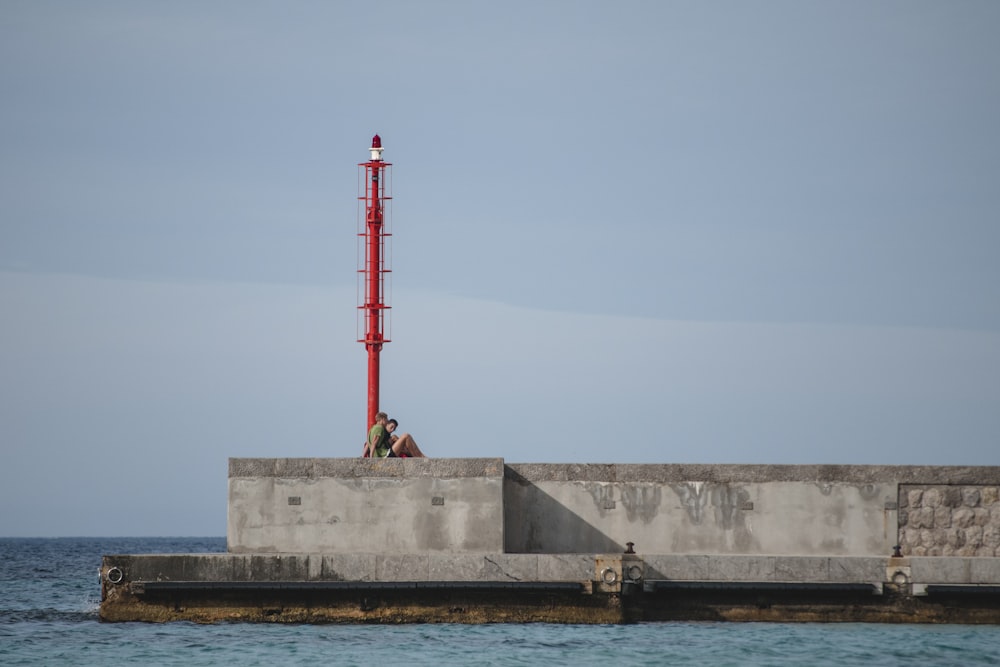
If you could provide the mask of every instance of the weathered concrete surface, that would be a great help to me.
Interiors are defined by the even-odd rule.
[[[1000,558],[962,557],[912,557],[907,559],[911,563],[912,579],[914,583],[928,584],[1000,584]]]
[[[609,624],[623,622],[620,600],[609,596],[582,595],[577,592],[544,592],[501,590],[414,590],[347,590],[297,593],[293,596],[276,592],[197,594],[152,594],[142,597],[126,594],[119,595],[113,603],[101,605],[101,620],[107,622],[162,622],[185,621],[200,623],[231,622],[387,624],[414,623],[522,623],[532,622]]]
[[[524,464],[509,463],[506,468],[527,482],[552,481],[647,482],[658,483],[681,482],[751,483],[768,482],[831,482],[856,484],[883,483],[965,485],[1000,484],[1000,466],[810,465],[744,464]]]
[[[203,554],[104,555],[102,570],[106,582],[111,568],[118,568],[122,583],[175,581],[204,582],[315,581],[350,582],[576,582],[596,580],[595,563],[602,559],[622,560],[623,554],[515,554],[495,553],[473,554],[388,554],[366,553],[342,554],[300,553],[254,554],[207,553]],[[1000,585],[1000,558],[920,557],[814,557],[719,555],[636,554],[634,558],[643,565],[642,579],[653,580],[728,582],[877,583],[890,581],[887,573],[898,565],[907,566],[912,583]]]
[[[711,465],[598,465],[508,464],[504,492],[506,521],[505,550],[509,552],[543,553],[621,551],[629,541],[648,553],[751,554],[886,556],[898,542],[899,489],[901,484],[961,484],[971,488],[1000,483],[1000,467]]]
[[[862,592],[827,592],[783,590],[729,590],[725,589],[690,591],[682,595],[661,594],[640,596],[626,602],[629,620],[646,622],[665,621],[796,622],[916,623],[1000,624],[1000,609],[995,602],[971,597],[944,599],[915,596],[893,592],[888,584],[882,595],[873,595]]]
[[[594,575],[594,557],[585,555],[471,554],[206,554],[105,556],[103,564],[101,618],[106,621],[215,621],[390,623],[421,622],[518,622],[619,623],[622,613],[616,597],[584,595]],[[272,590],[265,588],[276,581],[290,584],[345,583],[343,588]],[[535,582],[562,582],[579,584],[566,590],[530,587]],[[187,585],[184,590],[155,590],[149,582]],[[229,584],[229,589],[219,590],[216,584]],[[211,587],[198,591],[198,582]]]
[[[959,555],[995,556],[1000,547],[1000,467],[721,465],[505,464],[501,459],[350,459],[230,459],[228,541],[231,552],[424,553],[582,553],[621,552],[630,541],[646,552],[689,554],[745,554],[809,556],[886,556],[897,543],[907,547],[930,540]],[[945,513],[941,505],[955,500],[967,504]],[[915,553],[934,556],[942,551],[922,546]],[[925,487],[924,508],[914,506]],[[900,533],[900,518],[909,522]],[[922,530],[933,525],[939,532]]]
[[[886,580],[887,557],[813,557],[716,555],[652,555],[644,557],[647,579],[683,580],[713,582],[738,581],[824,583],[880,583]]]
[[[108,621],[154,621],[373,622],[527,622],[614,623],[647,620],[705,619],[728,620],[1000,623],[999,595],[975,595],[976,590],[1000,585],[1000,559],[743,556],[713,555],[533,554],[189,554],[106,556],[103,561],[101,619]],[[969,593],[934,594],[933,584],[975,584]],[[658,582],[688,587],[661,591]],[[561,582],[578,586],[560,588]]]
[[[593,578],[594,559],[592,555],[578,554],[545,555],[492,553],[480,554],[433,554],[419,553],[397,554],[361,553],[345,554],[311,553],[245,554],[215,553],[211,554],[171,554],[109,555],[104,557],[105,573],[113,567],[121,570],[123,583],[158,581],[235,582],[278,581],[392,582],[463,581],[517,582],[532,581],[584,581]]]
[[[503,463],[501,459],[230,459],[227,536],[229,552],[420,553],[503,552]]]
[[[669,553],[832,555],[862,555],[889,554],[896,543],[896,515],[894,507],[895,489],[894,485],[784,482],[745,483],[679,482],[660,484],[650,482],[542,481],[527,485],[509,482],[505,490],[507,518],[506,550],[510,552],[547,553],[622,550],[628,541],[639,545],[645,550]]]

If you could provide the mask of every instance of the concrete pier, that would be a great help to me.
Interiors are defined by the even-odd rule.
[[[101,618],[106,621],[419,622],[622,622],[687,619],[729,620],[1000,623],[1000,468],[880,466],[725,466],[507,465],[500,459],[231,459],[229,475],[228,550],[227,554],[107,555],[103,560]]]

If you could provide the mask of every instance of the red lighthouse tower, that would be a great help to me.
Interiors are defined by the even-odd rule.
[[[388,262],[388,240],[391,235],[389,226],[391,195],[390,163],[383,162],[381,156],[383,150],[380,137],[376,134],[372,140],[369,161],[359,164],[359,177],[363,178],[359,188],[359,307],[359,332],[363,320],[363,337],[359,337],[358,342],[364,343],[368,354],[368,384],[366,432],[374,423],[379,407],[380,354],[383,344],[390,342],[389,333],[389,306],[386,299],[390,269]]]

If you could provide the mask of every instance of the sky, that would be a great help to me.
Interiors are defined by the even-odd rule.
[[[377,132],[392,166],[390,336],[382,355],[382,407],[433,457],[500,457],[508,462],[1000,465],[1000,3],[985,1],[654,1],[200,2],[3,0],[0,17],[0,536],[225,535],[228,457],[346,457],[359,455],[366,429],[366,352],[357,341],[358,166]]]

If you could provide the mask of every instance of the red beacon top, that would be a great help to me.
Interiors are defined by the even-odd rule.
[[[371,161],[381,161],[381,155],[383,148],[382,148],[380,136],[378,134],[374,135],[370,149]]]

